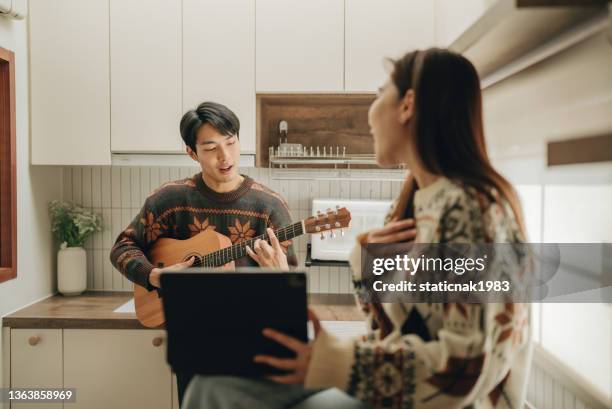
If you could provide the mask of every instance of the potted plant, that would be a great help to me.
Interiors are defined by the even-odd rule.
[[[49,203],[49,210],[52,220],[52,231],[60,243],[57,262],[58,274],[58,291],[64,295],[78,295],[83,293],[87,286],[87,271],[86,252],[82,245],[90,235],[103,229],[102,217],[71,202],[54,200]]]

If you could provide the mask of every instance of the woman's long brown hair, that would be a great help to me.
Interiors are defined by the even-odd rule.
[[[433,48],[423,51],[414,51],[393,62],[392,80],[402,98],[409,89],[414,90],[414,113],[409,124],[411,136],[422,166],[431,173],[444,176],[459,183],[473,187],[488,196],[493,200],[497,199],[491,195],[491,188],[495,188],[510,205],[520,229],[524,233],[520,203],[517,195],[511,184],[492,167],[486,151],[483,126],[482,101],[479,77],[473,65],[465,57],[447,50]],[[409,177],[404,184],[398,205],[391,218],[398,219],[407,214],[413,216],[412,201],[417,186],[414,178]]]

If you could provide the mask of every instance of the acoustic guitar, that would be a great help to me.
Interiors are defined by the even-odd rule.
[[[267,233],[232,245],[229,238],[211,229],[203,231],[188,239],[182,240],[167,238],[159,238],[149,252],[149,258],[154,266],[161,268],[185,261],[194,256],[195,260],[192,266],[209,268],[234,269],[234,260],[247,256],[246,245],[253,249],[254,243],[257,239],[269,241]],[[350,213],[347,209],[336,206],[336,210],[328,209],[326,213],[320,213],[288,226],[277,229],[274,233],[281,243],[304,234],[321,234],[322,240],[325,232],[330,231],[329,237],[335,237],[334,230],[340,229],[343,236],[342,228],[348,228],[351,218]],[[134,298],[136,314],[139,321],[144,327],[155,328],[163,325],[165,321],[162,303],[163,290],[155,289],[150,291],[140,285],[134,284]]]

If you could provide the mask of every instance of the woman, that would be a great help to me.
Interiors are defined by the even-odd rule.
[[[369,112],[369,122],[374,139],[377,160],[381,167],[405,163],[411,172],[387,217],[385,227],[362,234],[349,257],[359,300],[365,300],[360,253],[361,244],[369,243],[391,243],[413,240],[417,243],[520,243],[525,241],[517,197],[511,186],[491,165],[486,152],[483,132],[480,84],[476,70],[466,58],[446,50],[431,49],[409,53],[394,63],[390,78],[380,90]],[[529,306],[517,304],[385,304],[360,301],[372,330],[368,335],[352,340],[340,340],[320,329],[313,343],[307,344],[266,329],[265,335],[293,349],[296,353],[296,359],[281,359],[265,356],[256,356],[256,361],[292,372],[272,379],[281,384],[303,384],[306,389],[336,387],[376,408],[523,408],[530,355]],[[257,250],[272,260],[282,259],[283,255],[262,243]]]

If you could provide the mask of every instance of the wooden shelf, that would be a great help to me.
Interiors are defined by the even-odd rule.
[[[287,142],[315,148],[319,146],[322,154],[323,147],[337,147],[342,151],[346,147],[346,155],[374,155],[373,142],[367,120],[369,107],[375,98],[375,94],[345,94],[257,94],[257,166],[266,167],[270,165],[270,147],[278,147],[280,142],[279,121],[287,121],[288,127]],[[290,163],[284,163],[284,166],[306,168],[323,166],[327,163],[314,163],[311,159],[306,162],[297,158]],[[375,167],[376,163],[367,165],[354,165]]]
[[[275,166],[290,165],[320,165],[343,166],[348,166],[349,169],[351,165],[377,165],[375,154],[364,154],[362,155],[331,156],[301,156],[287,157],[273,156],[269,157],[269,162],[271,167]]]
[[[551,141],[547,143],[547,166],[551,166],[592,163],[607,162],[612,162],[612,134],[605,134],[595,136],[575,138],[558,141]]]
[[[483,15],[449,46],[451,50],[461,53],[473,62],[482,79],[540,46],[556,36],[586,21],[599,15],[608,13],[607,1],[601,0],[496,0]]]

